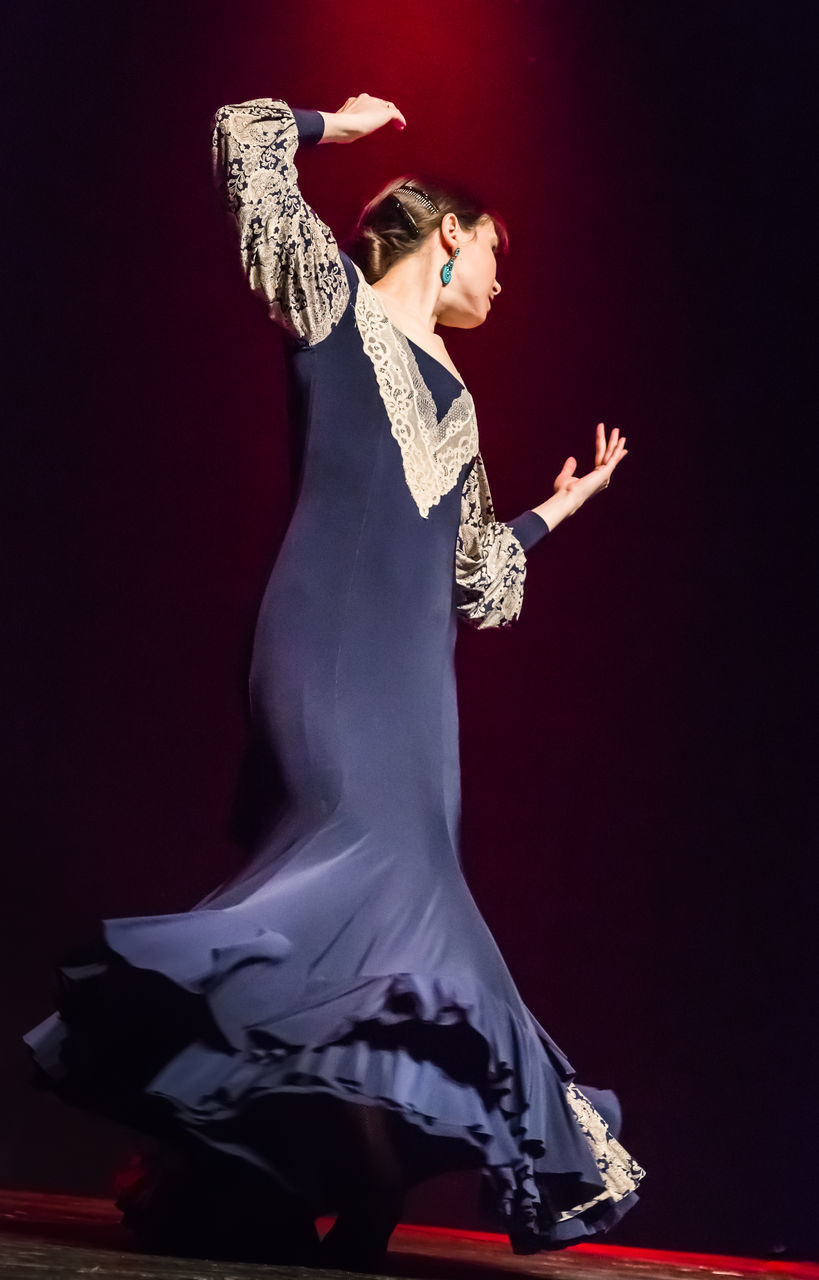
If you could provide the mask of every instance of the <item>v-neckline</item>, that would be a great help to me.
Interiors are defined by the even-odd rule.
[[[421,352],[447,373],[458,385],[463,390],[467,390],[466,386],[459,376],[455,375],[450,368],[403,332],[394,325],[387,316],[388,321],[395,332],[405,339],[414,349]]]
[[[467,389],[465,384],[458,375],[454,374],[449,367],[411,338],[390,319],[378,293],[371,285],[371,291],[383,316],[394,332],[416,349],[420,351],[441,368],[465,391]]]
[[[355,264],[358,283],[354,305],[356,326],[361,336],[364,352],[372,365],[393,438],[399,443],[407,485],[421,516],[426,519],[430,510],[457,482],[464,463],[473,460],[478,451],[478,436],[474,405],[467,387],[452,370],[397,328],[387,316],[378,294],[366,280],[359,266]],[[436,400],[419,367],[418,351],[443,369],[457,391],[443,417],[439,416]]]

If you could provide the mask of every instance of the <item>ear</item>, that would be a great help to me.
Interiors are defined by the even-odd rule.
[[[446,250],[448,255],[452,254],[455,248],[459,246],[459,242],[462,235],[462,231],[457,217],[454,213],[450,212],[445,214],[440,225],[440,233],[443,246]]]

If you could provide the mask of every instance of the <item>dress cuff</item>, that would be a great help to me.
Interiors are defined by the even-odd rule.
[[[513,520],[506,522],[523,548],[524,552],[528,552],[531,547],[544,536],[550,532],[548,525],[542,517],[532,510],[528,510]]]
[[[318,110],[291,109],[297,125],[299,145],[316,145],[322,137],[324,132],[324,118]]]

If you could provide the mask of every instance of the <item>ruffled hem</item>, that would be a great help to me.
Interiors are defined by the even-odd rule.
[[[491,1185],[491,1202],[517,1253],[560,1248],[608,1230],[633,1206],[643,1171],[621,1146],[598,1109],[575,1083],[569,1061],[532,1018],[526,1024],[510,1007],[468,977],[420,974],[370,975],[338,983],[307,978],[288,939],[225,909],[197,910],[183,915],[103,921],[104,938],[60,967],[61,1009],[25,1036],[42,1083],[69,1101],[168,1140],[204,1146],[253,1166],[293,1188],[293,1175],[280,1164],[282,1102],[320,1096],[389,1112],[402,1149],[420,1177],[448,1168],[482,1167]],[[294,1181],[310,1195],[310,1169],[322,1165],[319,1154],[307,1151]],[[294,1146],[309,1147],[319,1131],[303,1129]],[[600,1104],[614,1096],[590,1091]]]

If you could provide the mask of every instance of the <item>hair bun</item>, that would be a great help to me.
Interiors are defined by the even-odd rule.
[[[361,268],[366,280],[371,284],[382,278],[397,261],[417,250],[427,237],[439,228],[443,216],[453,212],[463,230],[470,234],[483,219],[491,219],[497,231],[501,250],[505,251],[508,245],[508,236],[504,220],[472,193],[451,184],[413,174],[405,174],[386,185],[362,210],[352,234],[344,245],[349,255]]]

